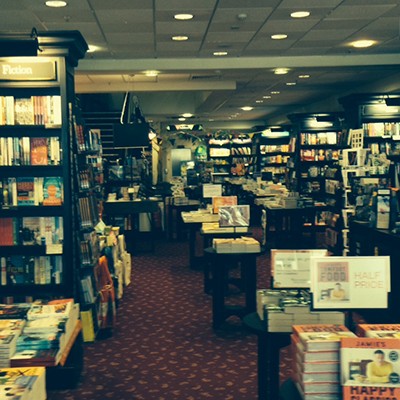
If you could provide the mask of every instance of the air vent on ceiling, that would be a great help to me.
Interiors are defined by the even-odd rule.
[[[214,74],[212,75],[193,75],[191,76],[191,80],[215,80],[220,79],[220,75]]]

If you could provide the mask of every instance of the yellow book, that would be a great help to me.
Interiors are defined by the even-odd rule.
[[[92,310],[88,310],[86,311],[81,311],[80,313],[82,325],[83,342],[94,342],[95,338]]]

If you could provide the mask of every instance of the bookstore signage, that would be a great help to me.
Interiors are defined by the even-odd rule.
[[[56,80],[56,65],[55,61],[46,60],[37,62],[37,60],[30,62],[22,60],[16,60],[0,59],[0,81],[14,81],[37,80],[45,81]]]
[[[388,292],[390,292],[390,258],[386,256],[374,257],[337,257],[315,258],[311,258],[311,291],[313,294],[313,307],[316,309],[359,309],[371,308],[376,309],[386,309],[388,305]]]

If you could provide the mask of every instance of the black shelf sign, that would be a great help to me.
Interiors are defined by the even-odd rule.
[[[57,77],[56,74],[56,62],[49,60],[42,60],[36,59],[30,62],[23,60],[18,61],[18,58],[12,60],[8,59],[0,59],[0,81],[23,81],[27,80],[32,81],[55,81]]]

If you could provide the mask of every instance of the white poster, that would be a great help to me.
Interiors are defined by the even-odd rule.
[[[209,198],[222,196],[222,185],[220,184],[203,184],[203,198]]]
[[[311,259],[311,292],[313,292],[313,308],[318,309],[344,309],[387,308],[388,296],[388,292],[390,292],[390,258],[386,256],[374,257],[338,257],[316,258]]]
[[[310,265],[312,257],[322,257],[327,256],[327,250],[323,249],[303,250],[285,250],[271,249],[271,272],[273,276],[273,288],[310,288]]]

